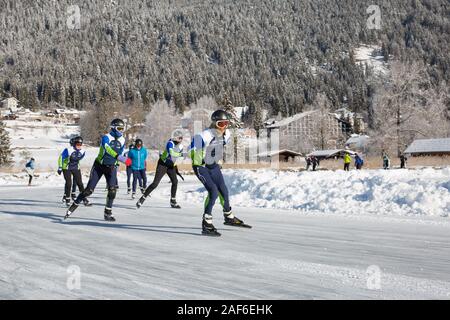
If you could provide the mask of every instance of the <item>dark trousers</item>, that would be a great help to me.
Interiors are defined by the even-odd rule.
[[[127,188],[130,189],[131,189],[131,179],[133,171],[131,167],[132,166],[128,166],[126,167],[127,181]]]
[[[223,203],[223,209],[227,212],[231,211],[229,200],[229,194],[219,165],[214,165],[204,167],[200,166],[194,166],[193,169],[195,174],[205,187],[208,192],[208,197],[205,203],[205,209],[204,213],[211,215],[213,207],[218,197],[220,196]]]
[[[135,193],[136,191],[137,183],[139,180],[139,184],[140,188],[145,188],[147,187],[147,183],[146,170],[144,169],[140,170],[132,170],[133,176],[132,192]]]
[[[145,190],[144,195],[146,197],[155,189],[156,189],[164,175],[166,174],[168,175],[170,179],[172,184],[171,189],[171,196],[172,198],[176,198],[177,187],[178,181],[175,168],[166,166],[160,159],[158,163],[156,170],[154,179],[151,185]]]
[[[87,185],[84,191],[80,193],[75,201],[76,204],[80,204],[83,200],[90,196],[94,191],[96,186],[103,175],[104,175],[107,183],[108,194],[107,195],[106,208],[111,209],[116,195],[117,177],[117,169],[114,165],[110,166],[103,165],[95,161],[90,173],[90,177]]]
[[[344,165],[344,169],[345,171],[349,171],[350,165],[350,163],[345,163]]]
[[[65,181],[65,193],[66,198],[70,198],[71,192],[71,190],[73,194],[76,190],[76,186],[78,186],[79,191],[82,192],[84,191],[84,187],[82,182],[82,178],[81,171],[78,169],[71,169],[73,170],[66,169],[68,170],[63,170],[63,174]]]
[[[32,175],[28,174],[29,176],[29,184],[31,184],[33,177]]]

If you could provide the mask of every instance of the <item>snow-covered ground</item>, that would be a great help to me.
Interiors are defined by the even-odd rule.
[[[395,215],[449,216],[450,212],[450,167],[438,170],[430,168],[419,170],[366,170],[345,172],[341,170],[335,171],[301,172],[284,172],[265,170],[254,171],[242,170],[237,171],[225,170],[225,180],[230,187],[232,202],[239,206],[258,207],[277,209],[291,209],[305,213],[317,212],[322,213],[352,214]],[[204,197],[203,190],[200,186],[197,190],[183,194],[185,201],[199,202]]]
[[[389,70],[388,68],[388,64],[384,61],[384,57],[381,53],[381,47],[373,45],[363,45],[355,49],[355,59],[358,64],[362,65],[366,64],[373,69],[376,75],[384,76],[388,75]]]
[[[116,223],[107,223],[102,220],[105,195],[103,180],[92,197],[93,207],[82,207],[66,222],[62,221],[65,209],[60,202],[63,179],[53,173],[41,174],[35,181],[37,186],[25,188],[25,177],[0,174],[0,298],[53,298],[74,299],[78,298],[213,299],[370,299],[374,298],[391,299],[450,299],[450,222],[444,215],[449,212],[449,169],[437,170],[428,169],[421,171],[310,172],[306,173],[259,171],[225,171],[226,180],[232,193],[232,205],[236,215],[254,226],[250,231],[221,225],[220,207],[215,209],[214,222],[222,233],[222,238],[208,238],[200,235],[203,194],[200,184],[194,176],[186,176],[186,182],[180,182],[178,198],[183,210],[168,209],[170,186],[166,177],[141,210],[134,210],[134,202],[125,193],[124,176],[120,174],[120,187],[115,207]],[[79,290],[74,283],[79,270]]]
[[[14,158],[13,168],[22,168],[24,165],[24,160],[20,153],[27,150],[30,154],[30,156],[36,159],[37,170],[42,171],[57,170],[57,160],[59,155],[63,149],[70,146],[69,143],[71,136],[79,134],[79,126],[60,123],[56,123],[52,121],[44,121],[38,122],[20,118],[17,120],[10,120],[4,121],[11,140],[11,149],[13,150]],[[85,146],[86,153],[86,157],[81,163],[82,167],[86,168],[91,166],[93,161],[98,153],[98,148]]]

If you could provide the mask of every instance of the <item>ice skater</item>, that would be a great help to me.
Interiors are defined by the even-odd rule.
[[[31,186],[31,183],[34,176],[35,166],[35,160],[36,159],[32,158],[26,163],[25,168],[25,170],[27,173],[29,177],[28,186]]]
[[[126,166],[127,184],[127,194],[130,194],[131,192],[131,184],[132,170],[132,166],[130,165],[128,166]],[[130,151],[134,148],[134,144],[130,144],[129,147],[128,151],[123,154],[125,155],[123,156],[128,157],[129,151]]]
[[[178,209],[182,207],[176,202],[176,197],[178,182],[177,176],[178,172],[177,167],[177,162],[184,157],[183,154],[183,147],[182,143],[184,134],[182,130],[175,130],[172,134],[172,138],[168,140],[165,150],[160,155],[157,166],[154,179],[152,183],[145,191],[143,195],[136,204],[137,208],[140,208],[152,191],[157,188],[162,178],[167,174],[171,181],[171,192],[170,207]]]
[[[110,132],[102,137],[99,153],[92,167],[88,184],[84,191],[79,194],[66,213],[65,219],[67,219],[78,207],[81,202],[92,194],[97,184],[103,175],[105,176],[107,184],[108,190],[104,212],[104,219],[107,221],[116,221],[116,220],[112,213],[112,208],[114,200],[116,196],[117,180],[117,166],[119,161],[127,165],[131,165],[131,160],[123,155],[125,140],[123,136],[125,129],[125,123],[120,119],[114,119],[110,125]]]
[[[229,200],[229,194],[218,162],[223,158],[223,149],[230,139],[230,133],[228,129],[230,125],[229,115],[224,110],[216,110],[211,117],[211,126],[200,133],[194,136],[189,151],[192,162],[194,172],[197,177],[204,186],[208,192],[208,195],[205,202],[204,212],[202,222],[202,232],[204,235],[217,236],[221,235],[213,225],[212,212],[215,203],[219,196],[223,206],[224,224],[226,225],[251,228],[246,224],[235,216],[232,211]]]
[[[58,171],[57,171],[59,175],[63,174],[65,180],[65,184],[63,200],[67,206],[70,206],[71,199],[75,201],[75,197],[73,195],[75,186],[78,186],[79,191],[83,193],[84,189],[82,180],[82,176],[80,168],[80,162],[85,156],[85,152],[82,148],[83,143],[83,139],[80,135],[76,137],[71,139],[70,142],[72,148],[65,148],[58,158]],[[84,205],[89,206],[90,204],[87,198],[83,200]]]
[[[133,177],[132,188],[132,199],[135,199],[137,184],[139,181],[139,185],[142,195],[144,192],[147,187],[146,166],[146,162],[148,154],[147,149],[143,145],[143,141],[140,139],[135,139],[135,147],[129,151],[128,156],[131,159],[132,163],[131,165]]]

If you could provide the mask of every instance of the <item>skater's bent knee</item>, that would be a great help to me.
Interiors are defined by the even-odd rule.
[[[87,188],[82,192],[84,196],[85,197],[89,197],[94,191],[93,189]]]
[[[108,188],[108,198],[110,199],[114,199],[116,196],[116,188],[114,187],[110,187],[112,188]]]

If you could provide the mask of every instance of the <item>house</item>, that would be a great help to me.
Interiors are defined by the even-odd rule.
[[[3,108],[8,110],[12,113],[14,113],[17,111],[18,107],[19,100],[13,97],[9,97],[11,98],[7,98],[1,101],[1,104]]]
[[[358,150],[364,152],[366,152],[370,139],[370,137],[366,135],[352,134],[350,138],[345,142],[345,146],[349,148],[354,150]]]
[[[291,150],[283,149],[285,150],[280,150],[269,152],[267,152],[261,153],[257,155],[260,161],[264,161],[267,160],[271,162],[274,158],[278,158],[277,160],[280,162],[295,162],[298,158],[302,157],[302,154]]]
[[[195,108],[185,113],[181,121],[181,128],[189,130],[189,131],[193,137],[194,131],[198,132],[203,130],[206,127],[210,125],[211,121],[211,115],[214,111],[202,108]]]
[[[439,155],[450,155],[450,138],[443,138],[439,139],[424,139],[414,140],[410,146],[404,151],[404,154],[411,156]]]
[[[320,110],[312,110],[295,115],[278,121],[273,120],[265,127],[269,141],[271,136],[278,135],[279,139],[279,149],[291,149],[296,152],[307,152],[312,149],[317,149],[336,148],[344,143],[345,137],[341,123],[334,113],[324,112]]]

